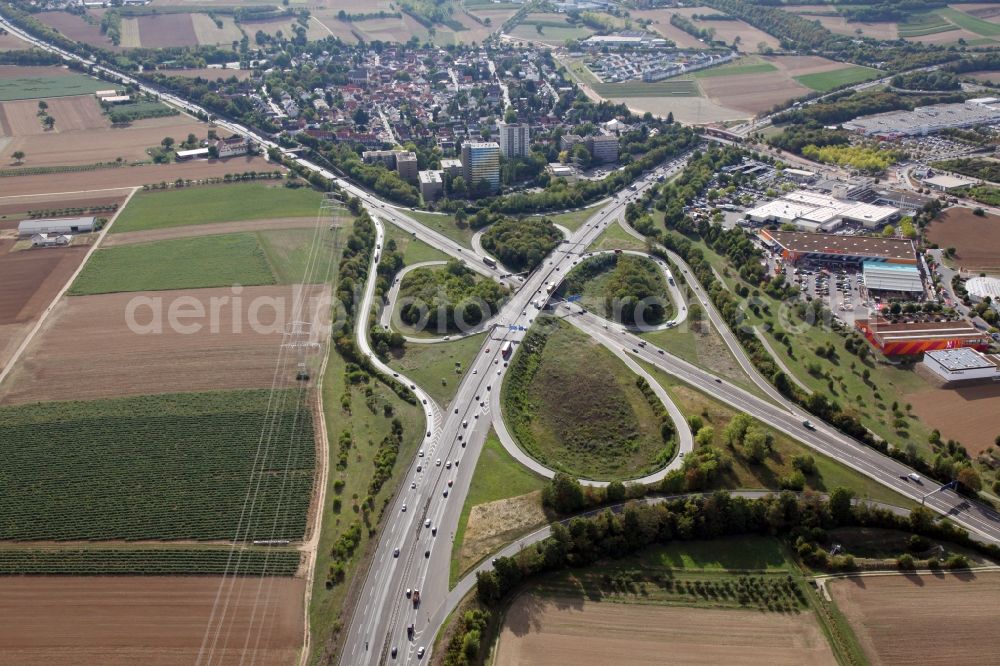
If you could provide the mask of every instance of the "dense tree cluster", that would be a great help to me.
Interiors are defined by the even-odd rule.
[[[492,225],[482,236],[482,247],[511,270],[519,272],[533,269],[539,265],[544,258],[562,239],[562,234],[549,220],[523,219],[504,219]]]
[[[937,70],[933,71],[921,71],[898,75],[891,79],[891,86],[901,89],[919,91],[956,91],[961,89],[961,85],[957,76],[951,72]]]
[[[473,271],[460,262],[453,259],[443,268],[419,268],[407,274],[403,280],[399,295],[404,304],[400,312],[401,321],[414,326],[428,316],[430,325],[435,326],[443,319],[447,330],[456,330],[459,323],[468,326],[477,325],[485,318],[495,314],[508,296],[507,288],[492,280],[479,278]]]

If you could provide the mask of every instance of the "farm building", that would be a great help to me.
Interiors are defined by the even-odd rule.
[[[218,158],[224,158],[243,155],[248,153],[250,149],[250,144],[249,140],[241,136],[235,135],[228,138],[218,140],[215,145],[218,152]]]
[[[945,381],[955,381],[981,379],[1000,379],[1000,359],[995,355],[984,354],[974,349],[965,348],[931,351],[925,353],[923,363],[926,368]]]
[[[984,351],[988,347],[989,339],[988,334],[965,321],[943,321],[889,323],[876,314],[871,319],[856,319],[855,326],[871,344],[887,356],[915,355],[929,351],[969,347]]]
[[[815,233],[787,232],[762,229],[758,232],[764,244],[781,253],[786,260],[794,264],[803,260],[813,261],[827,264],[850,265],[859,266],[866,262],[882,262],[886,263],[916,265],[917,261],[915,250],[912,241],[866,236],[850,236]]]
[[[51,247],[68,246],[72,240],[71,236],[63,234],[52,234],[41,233],[35,234],[31,237],[32,246],[37,247]]]
[[[131,99],[131,95],[112,95],[110,96],[105,96],[100,98],[100,102],[106,104],[121,104],[128,103]]]
[[[196,148],[198,149],[183,150],[177,151],[175,155],[177,160],[180,161],[203,157],[207,157],[209,154],[209,148]]]
[[[58,219],[38,219],[21,221],[18,226],[18,235],[22,237],[31,237],[37,234],[65,234],[90,232],[95,230],[95,217],[85,217]]]
[[[924,291],[924,286],[917,266],[901,264],[893,264],[882,262],[863,262],[863,277],[865,288],[871,293],[883,295],[897,295],[912,298],[918,298]]]

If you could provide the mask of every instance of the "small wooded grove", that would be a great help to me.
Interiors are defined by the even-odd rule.
[[[477,593],[479,601],[488,606],[496,607],[524,581],[539,574],[587,565],[602,559],[626,557],[650,545],[676,541],[717,539],[722,537],[755,534],[781,536],[794,544],[826,544],[826,530],[844,526],[877,527],[902,530],[930,538],[952,542],[978,550],[993,558],[1000,558],[1000,547],[975,541],[963,530],[950,523],[938,520],[930,510],[920,507],[903,516],[882,508],[853,502],[853,492],[844,488],[835,488],[828,497],[809,492],[798,494],[787,492],[755,499],[733,496],[723,491],[707,495],[692,495],[649,502],[634,501],[593,514],[553,524],[551,536],[521,551],[516,556],[496,558],[493,569],[477,574]],[[845,569],[849,563],[810,556],[818,549],[810,548],[809,553],[812,566]],[[574,491],[563,479],[554,481],[547,494]]]

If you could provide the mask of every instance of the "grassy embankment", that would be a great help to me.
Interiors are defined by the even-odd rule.
[[[502,387],[503,409],[512,431],[525,451],[547,466],[580,477],[606,480],[635,478],[666,464],[674,449],[673,440],[663,441],[656,409],[636,385],[636,376],[615,356],[585,335],[561,321],[550,319],[536,323],[536,331],[520,347],[512,363],[511,374]]]

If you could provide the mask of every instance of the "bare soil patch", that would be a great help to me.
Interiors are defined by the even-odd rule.
[[[10,251],[15,241],[11,239],[0,239],[0,368],[4,368],[14,352],[21,343],[29,326],[33,324],[63,286],[84,258],[87,248],[83,247],[53,248],[43,248],[14,252]]]
[[[110,128],[111,124],[108,118],[103,113],[95,96],[59,97],[45,100],[48,105],[48,113],[57,120],[56,128],[50,132],[45,130],[38,116],[38,100],[34,99],[3,102],[0,106],[0,122],[9,136],[20,137],[35,135],[62,134],[79,130],[97,130]]]
[[[29,66],[7,65],[0,65],[0,79],[25,78],[29,78],[39,76],[47,77],[64,76],[69,76],[73,74],[68,68],[57,66]]]
[[[177,14],[146,15],[138,17],[139,30],[142,47],[147,48],[159,48],[189,46],[198,46],[198,39],[192,23],[191,14]]]
[[[86,665],[163,664],[195,663],[212,614],[221,579],[215,576],[193,577],[66,577],[5,577],[0,580],[0,644],[0,662],[25,665],[63,663]],[[302,642],[304,581],[296,578],[265,578],[249,577],[236,580],[212,663],[236,664],[244,660],[254,663],[285,665],[294,662]],[[251,648],[244,654],[244,644]]]
[[[541,504],[541,490],[523,495],[473,506],[470,512],[459,558],[459,571],[465,571],[487,556],[529,529],[543,525],[548,521]]]
[[[998,417],[1000,413],[1000,385],[984,385],[952,389],[935,389],[909,394],[906,398],[922,422],[941,432],[943,439],[954,439],[961,442],[973,457],[994,445],[994,440],[1000,432]]]
[[[644,10],[630,10],[632,17],[639,19],[645,19],[653,21],[651,28],[666,38],[674,42],[679,48],[704,48],[705,45],[693,36],[674,26],[670,22],[671,15],[675,13],[675,10],[667,8]]]
[[[861,22],[848,22],[842,15],[828,16],[821,16],[816,13],[830,13],[837,14],[836,9],[831,5],[803,5],[799,6],[789,6],[784,9],[808,20],[819,21],[822,26],[837,34],[856,36],[856,30],[860,29],[863,36],[879,39],[893,40],[898,38],[898,23],[892,22],[865,23]]]
[[[251,231],[261,231],[291,229],[312,229],[316,224],[315,218],[300,217],[227,222],[184,226],[111,234],[106,237],[101,247],[108,247],[200,236],[206,236]]]
[[[714,30],[714,39],[731,44],[736,37],[740,37],[739,51],[746,53],[755,53],[759,51],[758,45],[762,43],[776,50],[780,50],[780,43],[775,37],[740,20],[718,21],[714,20],[706,21],[695,20],[691,17],[696,14],[719,14],[716,10],[706,7],[675,8],[672,12],[683,15],[690,19],[697,27],[706,29],[710,28]]]
[[[1000,22],[1000,6],[994,3],[963,3],[959,4],[951,4],[949,7],[978,18],[985,20],[998,19],[991,22]]]
[[[9,33],[4,35],[0,35],[0,51],[24,50],[30,48],[30,44]]]
[[[984,655],[995,654],[1000,645],[1000,637],[995,630],[996,618],[992,610],[1000,607],[1000,573],[978,573],[972,574],[942,574],[937,576],[899,575],[849,578],[828,583],[830,593],[852,626],[865,652],[873,663],[888,665],[982,663],[990,660]]]
[[[721,106],[752,114],[756,114],[766,111],[787,100],[807,94],[812,90],[790,79],[785,72],[773,71],[755,74],[743,74],[709,77],[699,81],[705,95]]]
[[[980,71],[976,72],[971,72],[963,74],[964,77],[968,77],[980,81],[996,84],[1000,84],[1000,72],[994,71]]]
[[[207,125],[184,115],[139,120],[125,127],[106,127],[100,130],[86,129],[63,129],[60,117],[52,113],[57,122],[54,131],[38,132],[26,135],[15,135],[5,149],[9,153],[19,149],[27,154],[23,167],[87,164],[113,161],[119,157],[128,162],[149,160],[148,149],[159,145],[164,137],[169,136],[180,142],[191,132],[203,139],[207,134]]]
[[[933,34],[913,37],[906,37],[907,41],[914,41],[929,44],[950,44],[958,42],[959,38],[967,41],[982,40],[982,36],[967,30],[961,29],[947,31]]]
[[[641,115],[647,111],[661,117],[666,117],[668,113],[672,113],[677,121],[688,124],[703,125],[732,120],[738,120],[748,118],[755,114],[725,107],[716,101],[700,97],[674,97],[668,98],[644,97],[638,98],[616,97],[613,101],[626,104],[629,109]]]
[[[810,664],[831,666],[837,662],[813,615],[809,612],[796,615],[736,610],[723,610],[582,601],[578,599],[547,598],[525,593],[515,601],[507,613],[497,648],[495,666],[512,666],[516,664],[598,666],[609,664],[662,664],[668,654],[670,664],[731,664],[771,666]]]
[[[121,51],[120,47],[115,46],[108,37],[101,33],[98,19],[93,23],[89,23],[79,16],[68,12],[58,11],[48,11],[34,14],[35,18],[46,25],[55,29],[72,40],[115,51]]]
[[[163,182],[170,183],[178,178],[197,179],[216,177],[248,171],[265,171],[282,170],[279,165],[268,163],[264,157],[237,157],[224,160],[200,160],[191,162],[160,165],[149,164],[136,167],[117,168],[59,174],[55,177],[51,175],[40,175],[0,178],[0,204],[8,203],[3,199],[10,197],[19,201],[31,201],[35,195],[47,195],[57,193],[74,193],[97,192],[108,196],[108,190],[125,190],[138,186]]]
[[[831,71],[842,69],[848,66],[843,63],[834,61],[820,56],[762,56],[762,59],[770,63],[791,77]]]
[[[269,305],[262,308],[256,318],[265,329],[251,327],[251,304],[268,299],[284,304],[290,317],[293,290],[291,286],[242,287],[240,310],[234,315],[232,299],[217,306],[217,333],[209,326],[213,298],[234,297],[232,288],[123,293],[63,298],[6,381],[0,402],[13,403],[74,399],[80,396],[80,377],[87,377],[87,399],[132,395],[270,387],[283,338],[281,330],[267,331],[275,313]],[[136,310],[134,320],[146,324],[152,321],[151,307],[162,307],[162,333],[139,334],[130,330],[126,318],[127,307],[136,298],[152,304]],[[182,320],[182,324],[203,323],[200,331],[186,334],[169,325],[168,308],[182,297],[186,303],[184,310],[190,312],[197,302],[206,315]]]
[[[937,217],[927,228],[927,239],[943,248],[954,247],[956,251],[956,263],[965,270],[978,271],[1000,271],[1000,216],[988,214],[982,217],[974,215],[972,209],[955,207],[947,210]]]

